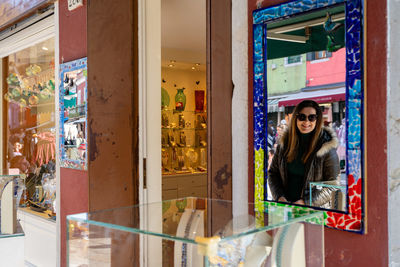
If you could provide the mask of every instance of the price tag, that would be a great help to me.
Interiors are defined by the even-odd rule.
[[[68,10],[71,11],[77,9],[79,7],[83,6],[83,0],[68,0]]]

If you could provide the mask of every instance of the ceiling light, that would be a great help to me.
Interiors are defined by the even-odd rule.
[[[43,50],[48,51],[49,49],[47,47],[43,46],[42,49]]]
[[[195,69],[194,65],[193,67],[191,67],[192,70],[196,70]]]
[[[167,65],[170,67],[174,67],[174,65],[172,64]]]
[[[199,66],[200,66],[200,63],[197,63],[194,65]]]
[[[171,63],[176,63],[176,60],[170,60]]]

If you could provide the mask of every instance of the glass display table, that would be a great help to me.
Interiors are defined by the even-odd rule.
[[[0,248],[1,266],[24,266],[24,239],[25,237],[23,229],[23,225],[17,218],[17,207],[23,190],[25,186],[22,178],[18,175],[0,175]]]
[[[16,216],[16,212],[22,192],[24,188],[24,182],[19,175],[0,175],[0,238],[6,238],[15,236],[19,236],[23,235],[22,229],[17,220]]]
[[[236,210],[231,201],[193,198],[187,198],[146,204],[72,215],[67,216],[67,230],[68,266],[192,266],[243,266],[247,267],[268,266],[324,266],[323,238],[323,212],[296,206],[279,206],[275,203],[247,203],[247,209]]]

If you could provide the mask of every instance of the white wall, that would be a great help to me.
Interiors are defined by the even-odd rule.
[[[387,108],[388,150],[388,224],[389,230],[388,236],[389,244],[389,266],[400,266],[400,230],[399,226],[400,216],[398,205],[400,202],[400,104],[400,61],[398,60],[400,57],[400,26],[398,16],[398,10],[400,10],[400,0],[388,0],[388,56],[388,67],[387,104]]]
[[[232,102],[232,161],[233,183],[232,187],[234,215],[240,214],[240,212],[247,212],[248,188],[248,154],[253,152],[248,150],[248,40],[247,1],[239,0],[232,0],[232,73],[234,86],[234,90]]]

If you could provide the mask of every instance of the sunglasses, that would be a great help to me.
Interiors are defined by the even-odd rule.
[[[298,113],[300,114],[297,114],[297,119],[300,121],[306,121],[307,117],[308,119],[308,121],[313,122],[317,120],[317,116],[316,114],[312,114],[308,115],[308,116],[302,113]]]

